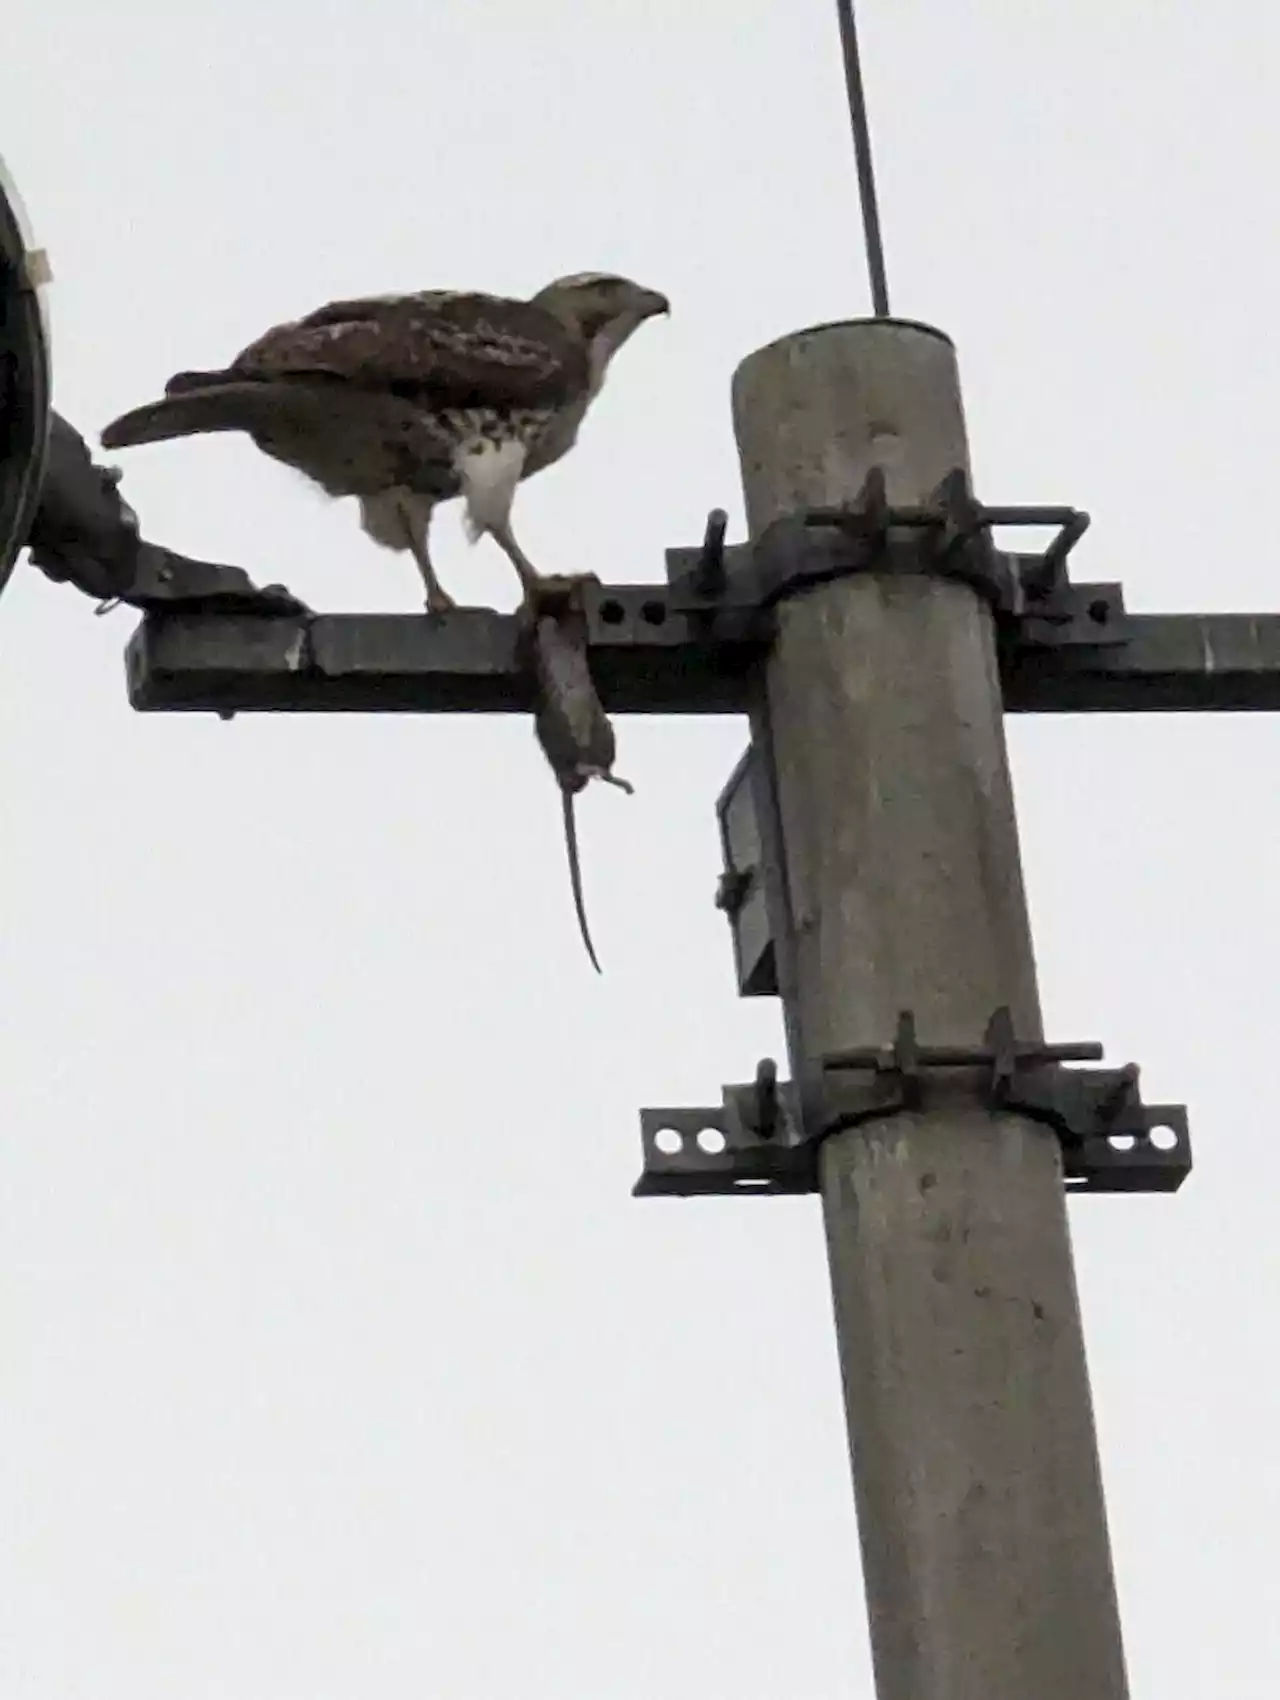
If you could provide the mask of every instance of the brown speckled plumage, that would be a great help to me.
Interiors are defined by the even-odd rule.
[[[265,453],[304,474],[332,496],[359,498],[364,529],[386,547],[413,550],[426,585],[428,608],[439,613],[453,604],[435,577],[426,542],[432,510],[439,501],[464,496],[471,535],[492,534],[519,571],[526,593],[540,580],[510,531],[510,510],[516,484],[567,453],[613,356],[642,321],[667,309],[666,298],[620,277],[581,274],[552,283],[528,301],[471,292],[434,291],[333,302],[301,318],[269,329],[220,370],[181,372],[169,380],[164,399],[123,414],[101,433],[108,450],[205,432],[242,431]]]

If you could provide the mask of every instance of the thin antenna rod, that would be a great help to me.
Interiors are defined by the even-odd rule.
[[[862,78],[853,0],[836,0],[856,160],[863,227],[874,314],[878,317],[889,317],[889,298],[875,184],[866,101]]]

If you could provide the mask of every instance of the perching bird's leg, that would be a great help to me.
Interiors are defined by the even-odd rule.
[[[582,584],[598,581],[595,574],[559,574],[551,575],[540,573],[529,560],[514,537],[509,525],[491,527],[491,533],[517,570],[522,584],[524,606],[535,611],[548,602],[559,602]]]
[[[440,582],[429,555],[428,538],[434,504],[432,498],[403,487],[396,487],[378,494],[360,498],[361,525],[366,534],[382,546],[397,551],[408,551],[413,555],[426,589],[426,606],[429,615],[438,616],[457,605]]]
[[[440,581],[430,559],[426,536],[414,536],[411,547],[426,589],[426,607],[429,615],[438,616],[457,607],[457,603]]]
[[[516,540],[511,522],[512,501],[526,462],[526,447],[516,439],[499,442],[481,438],[465,445],[456,458],[455,465],[465,498],[464,525],[472,543],[485,534],[492,536],[517,571],[523,591],[523,607],[538,610],[549,599],[565,593],[581,581],[578,577],[544,575],[538,571]]]
[[[456,602],[441,583],[430,558],[428,541],[433,505],[416,495],[409,495],[400,503],[408,542],[422,577],[426,592],[426,608],[429,615],[438,616],[457,607]]]
[[[507,556],[519,575],[526,603],[533,604],[544,578],[528,559],[515,538],[508,522],[490,526],[491,534]]]

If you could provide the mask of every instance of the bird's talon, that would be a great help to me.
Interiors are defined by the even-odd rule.
[[[552,611],[555,607],[576,603],[587,586],[601,584],[598,575],[591,573],[575,574],[547,574],[525,582],[523,604],[533,612]]]

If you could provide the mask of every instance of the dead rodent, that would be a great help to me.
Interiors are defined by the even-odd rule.
[[[630,794],[632,786],[611,772],[616,753],[615,734],[601,703],[590,672],[587,622],[583,600],[586,579],[546,579],[521,612],[523,660],[535,679],[535,733],[561,789],[564,832],[574,905],[584,945],[596,972],[601,972],[585,914],[574,799],[592,778],[598,778]]]

